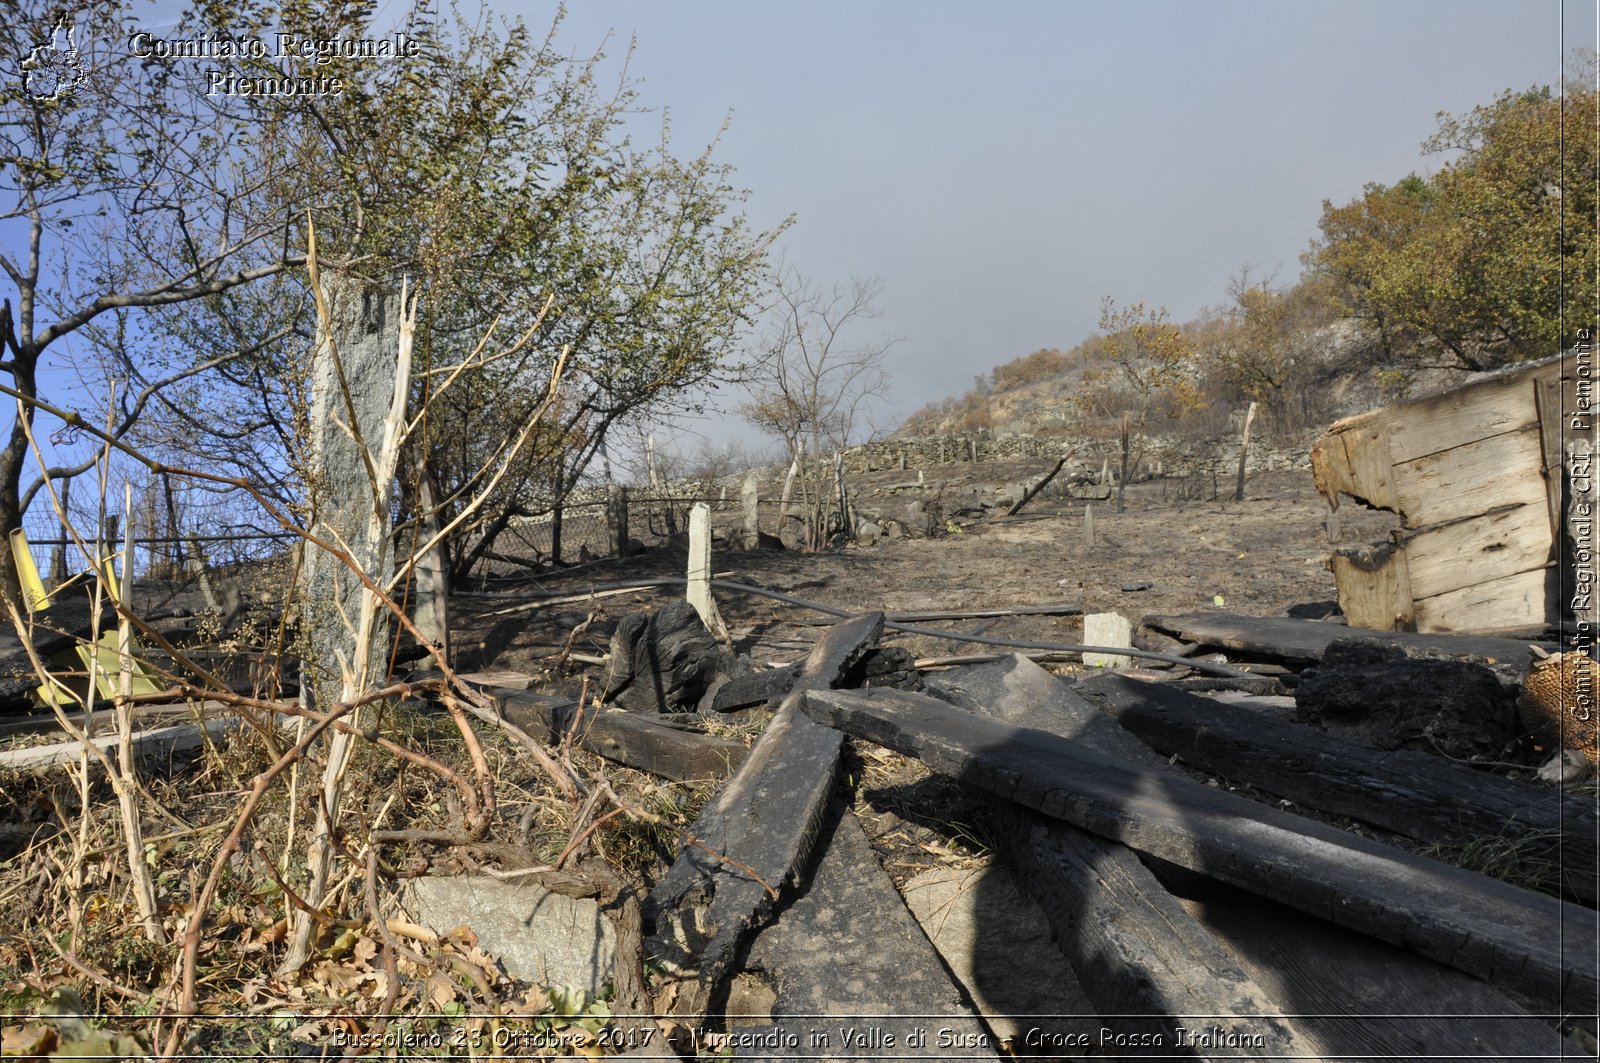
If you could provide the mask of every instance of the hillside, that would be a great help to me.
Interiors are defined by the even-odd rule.
[[[1386,359],[1371,330],[1353,318],[1338,318],[1290,335],[1283,361],[1293,370],[1272,401],[1264,402],[1256,427],[1265,434],[1285,438],[1315,431],[1337,419],[1406,398],[1431,394],[1470,380],[1473,374],[1454,368],[1416,368]],[[1097,435],[1114,430],[1115,420],[1085,411],[1081,398],[1096,355],[1090,348],[1101,339],[1096,336],[1067,351],[1045,349],[995,366],[968,392],[924,407],[907,417],[890,438],[908,438],[978,431],[1027,436]],[[1238,414],[1253,398],[1246,390],[1228,387],[1216,374],[1215,322],[1199,321],[1180,326],[1186,335],[1194,337],[1195,349],[1188,372],[1201,396],[1199,407],[1166,419],[1161,432],[1203,440],[1233,433]]]

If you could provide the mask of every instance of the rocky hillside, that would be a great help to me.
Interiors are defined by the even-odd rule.
[[[1403,399],[1432,393],[1464,382],[1470,375],[1458,370],[1409,368],[1403,373],[1385,362],[1374,336],[1353,319],[1341,319],[1298,334],[1285,360],[1293,372],[1280,409],[1257,422],[1257,431],[1278,438],[1314,432],[1336,419]],[[1083,353],[1088,343],[1067,352],[1046,350],[997,366],[986,376],[984,385],[913,413],[891,437],[898,439],[980,432],[1002,435],[1057,437],[1102,434],[1114,428],[1086,418],[1076,399],[1089,361]],[[1202,409],[1163,427],[1160,434],[1205,440],[1232,434],[1248,397],[1229,393],[1207,375],[1205,352],[1199,353],[1190,372],[1202,396]]]

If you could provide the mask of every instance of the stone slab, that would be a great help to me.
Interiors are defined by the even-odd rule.
[[[502,881],[485,875],[417,878],[403,892],[402,901],[418,923],[442,934],[462,925],[470,927],[484,950],[499,959],[510,976],[547,986],[562,985],[597,992],[612,979],[616,948],[614,928],[593,899],[564,897],[529,882]]]
[[[1084,617],[1084,644],[1094,646],[1133,647],[1133,627],[1130,619],[1114,613],[1086,613]],[[1118,668],[1132,664],[1132,658],[1120,654],[1086,653],[1082,656],[1086,666],[1093,667]]]

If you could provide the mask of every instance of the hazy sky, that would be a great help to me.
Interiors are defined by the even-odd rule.
[[[630,67],[645,105],[669,111],[677,152],[695,155],[728,123],[715,156],[734,166],[753,224],[767,228],[795,215],[779,251],[816,282],[881,278],[880,317],[862,336],[892,335],[893,394],[876,422],[887,429],[922,404],[962,392],[995,365],[1048,346],[1071,347],[1095,328],[1101,296],[1165,306],[1181,321],[1222,300],[1228,277],[1245,264],[1293,282],[1324,199],[1347,202],[1369,181],[1389,181],[1440,164],[1419,151],[1441,110],[1460,114],[1506,90],[1559,82],[1565,53],[1596,44],[1596,0],[1322,0],[1318,2],[939,2],[935,0],[575,0],[555,40],[562,51],[585,57],[604,46],[615,73],[634,42]],[[688,420],[686,435],[662,431],[662,445],[692,453],[699,437],[758,439],[734,413]],[[556,5],[488,0],[504,16],[521,16],[537,34],[549,27]],[[177,8],[176,0],[154,0],[146,24],[156,30]],[[379,25],[404,12],[408,0],[380,0]],[[660,113],[640,118],[645,138],[659,128]]]
[[[1388,181],[1439,165],[1419,152],[1440,111],[1463,112],[1507,89],[1559,82],[1565,49],[1596,44],[1594,1],[1404,2],[978,3],[582,0],[573,4],[557,38],[565,50],[588,53],[602,44],[618,59],[636,41],[631,67],[648,105],[670,108],[674,141],[683,152],[700,148],[730,119],[717,153],[751,192],[749,215],[762,225],[797,216],[781,246],[790,261],[819,281],[882,277],[881,319],[869,327],[905,338],[893,351],[892,420],[929,401],[964,391],[977,373],[1044,346],[1071,346],[1096,327],[1101,296],[1166,305],[1180,321],[1221,300],[1228,276],[1246,263],[1292,282],[1324,200],[1349,201],[1370,181]],[[545,17],[525,5],[501,4],[538,25]],[[711,418],[705,429],[720,438],[729,430]]]

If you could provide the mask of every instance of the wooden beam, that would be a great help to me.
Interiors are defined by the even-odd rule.
[[[1081,986],[1105,1020],[1118,1015],[1120,1031],[1149,1036],[1168,1048],[1182,1043],[1182,1030],[1214,1029],[1227,1036],[1218,1043],[1251,1045],[1254,1052],[1276,1056],[1318,1056],[1318,1046],[1298,1034],[1295,1020],[1278,1017],[1300,1010],[1268,995],[1240,968],[1228,951],[1169,894],[1132,850],[1000,798],[990,797],[987,803],[1007,861],[1043,911]],[[1013,658],[929,680],[929,690],[966,710],[1019,727],[1033,727],[1075,739],[1091,750],[1159,770],[1162,759],[1104,716],[1068,686],[1025,658]],[[1238,1051],[1229,1047],[1216,1056],[1221,1059]]]
[[[1341,429],[1342,422],[1336,424],[1313,447],[1311,454],[1315,486],[1336,510],[1341,495],[1347,495],[1374,507],[1395,510],[1397,506],[1392,480],[1392,464],[1385,442],[1383,426],[1378,423],[1351,424]]]
[[[1152,614],[1144,616],[1143,624],[1178,634],[1183,640],[1235,650],[1305,661],[1318,661],[1332,641],[1357,635],[1388,640],[1407,646],[1455,655],[1488,657],[1526,669],[1528,660],[1528,640],[1472,635],[1354,631],[1342,624],[1282,617],[1254,617],[1223,613],[1197,613],[1193,614]],[[1552,642],[1539,643],[1553,652],[1560,648]]]
[[[1350,627],[1380,631],[1409,630],[1415,626],[1415,614],[1405,547],[1384,542],[1374,547],[1354,547],[1334,551],[1329,566],[1334,575],[1340,608]]]
[[[684,846],[672,867],[651,893],[647,909],[654,913],[656,928],[646,946],[656,960],[671,971],[694,978],[677,999],[678,1014],[702,1016],[744,941],[766,921],[784,890],[794,886],[816,840],[836,772],[841,734],[812,722],[799,708],[803,691],[826,689],[838,682],[876,642],[884,627],[883,614],[872,612],[829,629],[811,650],[792,689],[732,779],[703,811],[690,832],[696,842]]]
[[[1196,768],[1260,788],[1301,805],[1354,818],[1427,844],[1464,845],[1495,839],[1524,853],[1528,860],[1543,859],[1560,864],[1568,893],[1591,905],[1596,901],[1600,820],[1593,800],[1494,776],[1429,753],[1380,750],[1319,733],[1310,727],[1238,705],[1202,697],[1156,682],[1144,682],[1117,675],[1100,675],[1079,682],[1076,689],[1102,712],[1162,754],[1175,755]]]
[[[67,763],[78,761],[83,754],[84,745],[75,739],[43,746],[36,746],[0,752],[0,770],[25,772],[40,774]],[[197,748],[206,741],[199,724],[188,723],[134,732],[131,741],[133,753],[140,757],[167,756]],[[237,717],[211,719],[204,724],[205,734],[215,738],[235,729],[240,725]],[[119,745],[119,735],[113,732],[88,739],[98,749],[110,753]],[[98,772],[101,766],[95,757],[89,756],[90,772]]]
[[[1537,499],[1534,504],[1514,505],[1465,520],[1405,533],[1403,543],[1410,586],[1414,599],[1421,599],[1528,572],[1542,572],[1551,558],[1551,541],[1543,499]],[[1476,627],[1481,622],[1474,616],[1470,622]],[[1537,623],[1536,614],[1525,619]]]
[[[1513,505],[1544,505],[1545,485],[1535,473],[1540,467],[1540,435],[1532,422],[1523,427],[1394,465],[1393,486],[1398,509],[1411,529],[1443,524]]]
[[[1519,1004],[1498,988],[1405,949],[1348,932],[1336,926],[1170,864],[1152,860],[1154,872],[1190,913],[1228,943],[1239,964],[1269,993],[1294,1002],[1297,1023],[1321,1048],[1320,1060],[1430,1059],[1437,1060],[1558,1059],[1576,1052],[1546,1018],[1529,1011],[1552,1011],[1541,1003]]]
[[[1541,1000],[1559,1001],[1563,1010],[1586,1009],[1599,991],[1600,935],[1593,911],[1431,860],[1230,794],[1094,753],[1080,744],[1048,733],[982,720],[932,699],[893,690],[812,692],[804,698],[804,711],[820,722],[920,759],[932,769],[1139,850],[1380,939],[1398,943],[1469,973]]]
[[[667,726],[639,713],[610,708],[596,710],[591,706],[580,720],[578,702],[527,691],[488,688],[499,704],[501,715],[537,739],[558,744],[577,721],[575,745],[622,764],[678,781],[728,778],[741,763],[747,751],[743,743]]]
[[[1533,636],[1541,635],[1547,626],[1542,621],[1528,622],[1534,618],[1560,615],[1559,572],[1553,565],[1532,571],[1515,573],[1482,583],[1413,601],[1413,613],[1419,627],[1427,627],[1431,632],[1451,637],[1464,618],[1470,618],[1474,633],[1484,629],[1500,633],[1521,632]]]

